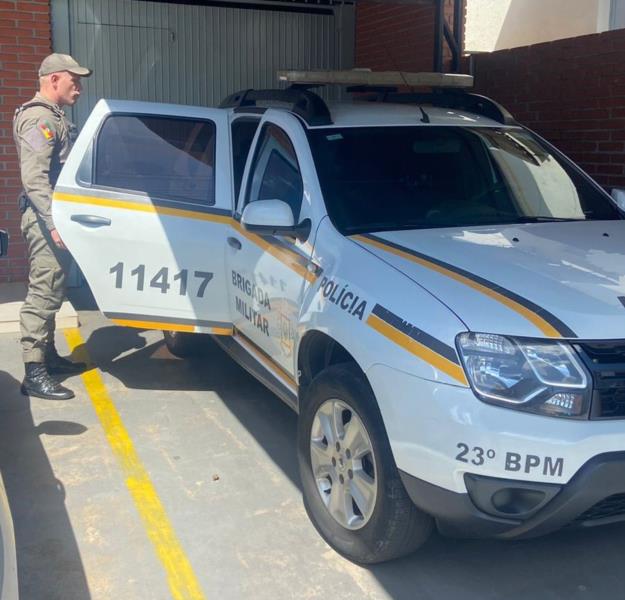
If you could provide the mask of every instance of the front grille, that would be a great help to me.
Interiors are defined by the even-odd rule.
[[[604,367],[610,366],[615,367],[619,365],[625,368],[625,342],[619,341],[617,342],[586,342],[579,345],[590,360],[595,364]]]
[[[625,390],[616,388],[610,389],[604,389],[596,390],[593,396],[593,406],[591,410],[591,418],[601,418],[605,419],[614,418],[625,418]]]
[[[625,494],[617,494],[608,497],[594,505],[576,518],[574,522],[594,521],[596,520],[625,515]]]
[[[592,374],[594,388],[590,415],[590,419],[625,419],[625,341],[620,340],[612,342],[586,342],[575,344],[575,348]]]

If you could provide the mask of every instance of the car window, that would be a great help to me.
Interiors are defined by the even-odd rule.
[[[266,124],[262,132],[251,173],[251,184],[248,190],[247,202],[252,202],[260,200],[277,199],[286,202],[291,208],[296,223],[298,221],[303,195],[303,183],[295,151],[292,144],[287,135],[283,130],[272,124]]]
[[[595,187],[567,162],[548,149],[532,134],[519,128],[498,128],[413,126],[405,127],[338,128],[313,130],[308,133],[328,213],[336,227],[345,234],[398,229],[487,225],[555,220],[618,219],[620,215],[607,196]]]
[[[116,188],[144,193],[151,197],[169,200],[176,200],[211,206],[215,201],[214,161],[216,128],[213,122],[179,118],[151,116],[113,115],[106,120],[98,136],[96,149],[94,185]]]
[[[244,169],[253,140],[259,124],[259,119],[252,119],[244,117],[235,120],[232,124],[231,128],[232,134],[232,151],[235,204],[238,198],[241,186]]]

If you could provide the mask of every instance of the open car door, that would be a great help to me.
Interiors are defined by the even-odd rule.
[[[119,324],[146,328],[226,334],[232,333],[226,290],[224,253],[232,216],[232,200],[228,132],[228,114],[226,110],[140,102],[101,100],[93,110],[66,162],[55,188],[53,203],[53,218],[60,235],[84,274],[102,312]]]

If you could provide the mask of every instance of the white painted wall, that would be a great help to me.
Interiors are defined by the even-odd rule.
[[[465,36],[465,52],[486,52],[595,33],[609,29],[612,0],[467,0],[467,18]]]

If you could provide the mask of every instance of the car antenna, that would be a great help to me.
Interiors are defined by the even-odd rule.
[[[416,95],[416,91],[415,87],[409,84],[403,71],[399,69],[397,63],[394,58],[388,47],[389,46],[383,46],[395,70],[399,72],[402,79],[404,81],[404,85],[410,89],[412,94]],[[430,118],[420,104],[419,108],[422,114],[420,121],[424,123],[430,123]]]

